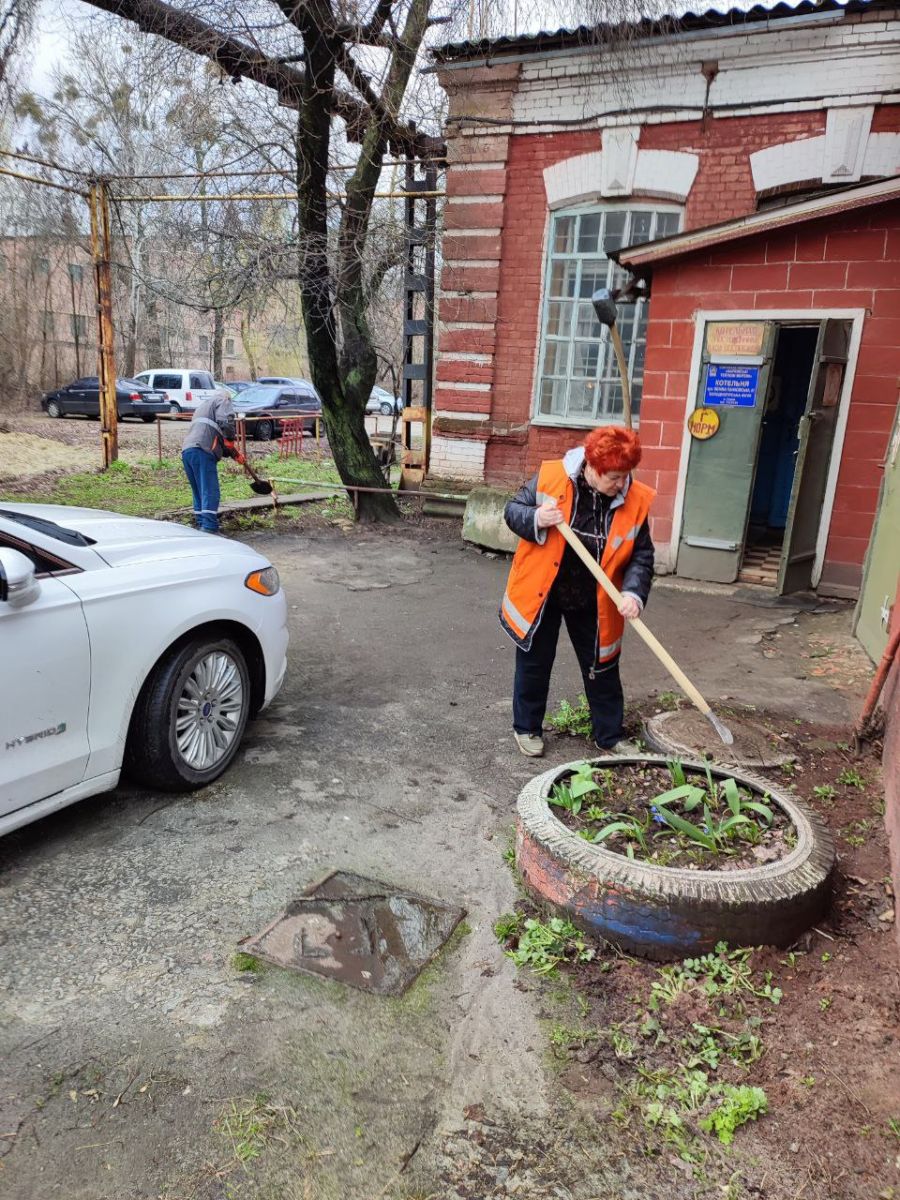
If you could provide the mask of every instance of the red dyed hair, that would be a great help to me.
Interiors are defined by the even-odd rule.
[[[592,430],[585,439],[584,444],[586,461],[598,474],[610,471],[623,472],[630,472],[639,464],[642,454],[639,438],[635,431],[619,426],[603,426]]]

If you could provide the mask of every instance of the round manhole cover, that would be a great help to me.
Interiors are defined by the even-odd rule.
[[[725,722],[734,735],[734,745],[727,746],[720,742],[706,718],[694,708],[661,713],[645,721],[644,726],[646,740],[652,749],[670,756],[701,758],[706,757],[716,762],[730,765],[763,768],[781,766],[797,757],[786,748],[781,739],[759,723],[744,717],[728,716]]]

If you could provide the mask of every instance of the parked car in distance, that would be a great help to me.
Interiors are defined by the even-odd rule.
[[[214,380],[214,385],[217,390],[224,393],[233,399],[237,395],[237,391],[229,384],[218,380]]]
[[[403,402],[400,397],[394,397],[392,393],[381,387],[375,386],[372,390],[365,409],[366,414],[379,413],[389,415],[402,412]]]
[[[71,415],[81,415],[98,418],[100,414],[99,383],[97,376],[80,378],[65,386],[46,393],[41,400],[41,407],[51,418],[62,418]],[[152,388],[137,380],[129,379],[116,379],[116,403],[118,420],[129,416],[139,418],[148,423],[153,421],[156,415],[169,412],[169,399],[165,392]]]
[[[303,390],[297,385],[282,386],[258,384],[241,392],[234,400],[234,410],[238,419],[255,418],[247,422],[247,435],[259,441],[267,441],[282,434],[284,418],[309,417],[309,421],[304,421],[303,428],[315,432],[315,417],[321,416],[321,401],[310,383]]]
[[[227,386],[235,393],[239,393],[255,385],[254,381],[242,380],[230,380]]]
[[[174,524],[67,506],[1,503],[0,508],[0,642],[3,646],[4,701],[0,710],[0,835],[81,799],[114,788],[123,771],[140,784],[164,791],[191,791],[219,778],[237,753],[248,720],[268,705],[280,689],[286,669],[287,607],[275,567],[249,546]]]
[[[134,378],[147,386],[164,391],[168,394],[171,413],[192,412],[206,399],[225,394],[217,386],[210,372],[200,369],[188,369],[166,368],[164,369],[149,369],[141,372]]]
[[[311,381],[298,377],[267,376],[258,378],[256,384],[273,385],[293,386],[311,389],[315,392],[315,388]]]

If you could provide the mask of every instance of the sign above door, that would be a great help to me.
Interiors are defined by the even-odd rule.
[[[766,322],[710,322],[707,326],[707,352],[711,358],[722,356],[759,356],[762,352],[766,326]]]

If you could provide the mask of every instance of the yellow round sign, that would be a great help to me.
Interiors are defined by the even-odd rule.
[[[718,432],[720,424],[719,414],[713,407],[699,407],[692,412],[688,419],[687,425],[691,436],[699,440],[705,440],[711,438]]]

